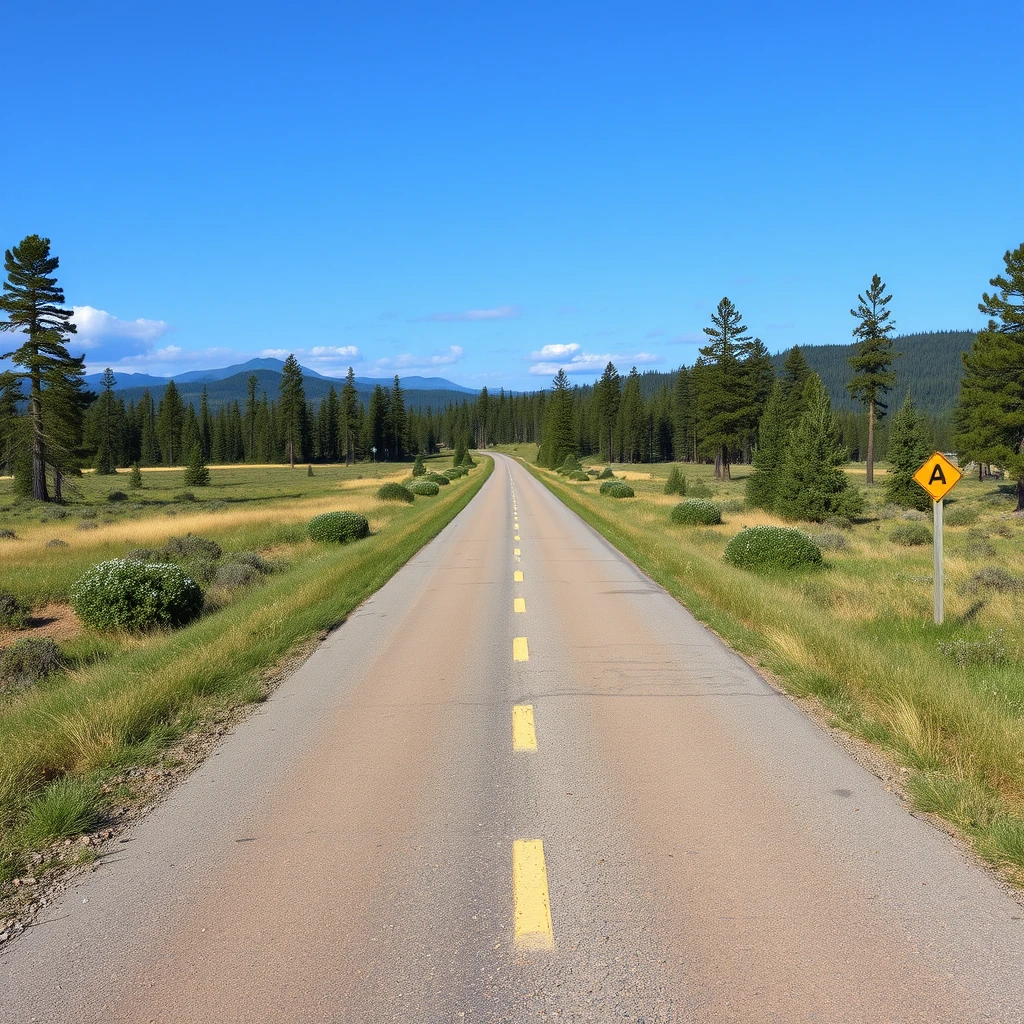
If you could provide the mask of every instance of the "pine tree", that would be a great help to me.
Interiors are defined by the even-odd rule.
[[[290,467],[294,469],[296,459],[302,460],[303,454],[303,435],[306,407],[302,370],[294,355],[290,354],[283,365],[280,386],[279,413],[281,430]]]
[[[414,477],[426,475],[426,468],[421,454],[417,454],[415,458],[412,474]]]
[[[601,457],[610,463],[614,458],[614,436],[618,418],[618,412],[621,400],[621,378],[614,364],[609,361],[594,388],[595,405],[599,437],[599,450]]]
[[[476,413],[478,426],[477,447],[485,450],[488,445],[488,432],[490,408],[490,401],[487,388],[484,386],[481,391],[476,406]]]
[[[575,454],[575,432],[573,428],[573,398],[569,378],[561,367],[553,380],[551,394],[547,405],[543,437],[544,466],[554,469],[561,465],[567,454]]]
[[[731,479],[730,465],[733,453],[741,445],[748,403],[744,385],[744,371],[739,358],[752,338],[744,333],[747,329],[738,310],[727,297],[723,297],[712,317],[712,325],[703,329],[710,339],[709,345],[700,348],[700,360],[704,367],[698,393],[698,415],[703,428],[705,449],[715,457],[715,478]]]
[[[696,394],[693,374],[683,365],[678,372],[673,392],[673,457],[678,461],[695,461],[697,444],[696,433]]]
[[[257,409],[257,393],[259,382],[258,377],[252,373],[246,380],[246,399],[245,412],[246,434],[248,449],[246,455],[248,461],[256,461],[256,431]]]
[[[119,461],[120,448],[117,435],[117,412],[113,390],[117,380],[113,372],[108,366],[105,370],[101,380],[103,390],[93,410],[94,438],[97,450],[94,465],[98,475],[112,475],[116,473],[116,467]]]
[[[866,459],[866,479],[869,486],[873,484],[874,444],[875,422],[885,414],[887,406],[882,399],[895,384],[895,374],[889,368],[898,354],[893,351],[892,339],[887,336],[896,328],[890,320],[891,314],[887,307],[893,296],[885,294],[886,286],[875,273],[865,295],[858,295],[859,306],[849,312],[859,321],[852,334],[859,339],[856,354],[847,360],[855,374],[847,385],[847,390],[868,408],[868,433]]]
[[[164,463],[169,466],[180,464],[182,457],[181,439],[185,416],[185,410],[178,390],[173,380],[168,381],[156,411],[156,433]]]
[[[989,317],[987,328],[978,332],[970,351],[963,356],[964,371],[956,413],[955,447],[963,458],[1000,466],[1017,482],[1017,509],[1024,512],[1024,249],[1024,244],[1004,255],[1005,273],[989,280],[995,292],[983,294],[979,310]]]
[[[47,465],[53,465],[56,475],[55,488],[59,490],[61,465],[48,454],[48,442],[63,447],[63,463],[70,464],[68,444],[81,430],[84,357],[71,357],[65,346],[68,336],[76,332],[72,310],[63,308],[64,295],[54,275],[60,260],[50,254],[50,240],[29,234],[20,244],[5,252],[5,268],[7,275],[0,298],[0,311],[7,314],[7,320],[0,322],[0,331],[14,331],[25,339],[18,349],[0,355],[24,369],[13,373],[15,379],[29,383],[28,412],[31,428],[32,493],[37,500],[50,501],[46,473]],[[71,418],[62,423],[61,416]]]
[[[646,423],[645,409],[638,370],[634,365],[627,377],[622,393],[618,419],[619,453],[620,460],[632,463],[642,458],[644,436]]]
[[[139,462],[135,461],[132,465],[129,475],[128,486],[132,489],[141,489],[143,486],[143,479]]]
[[[210,460],[213,456],[213,426],[208,405],[207,388],[205,384],[202,389],[198,422],[200,440],[204,460]]]
[[[202,455],[202,450],[197,431],[197,436],[191,447],[190,455],[184,472],[184,483],[186,487],[203,487],[209,484],[210,474]]]
[[[781,391],[781,402],[784,425],[787,430],[796,425],[805,410],[804,397],[806,383],[812,372],[799,346],[794,346],[787,352],[779,378]]]
[[[746,460],[750,460],[752,448],[757,438],[759,424],[764,413],[776,379],[774,365],[766,347],[759,338],[754,338],[745,350],[741,368],[743,376],[743,390],[745,405],[742,427],[742,439]]]
[[[395,375],[392,388],[389,409],[389,441],[388,445],[393,461],[403,461],[406,455],[407,414],[405,407],[404,392],[401,386],[399,375]]]
[[[924,420],[917,410],[909,393],[893,419],[889,433],[887,452],[890,469],[883,485],[887,501],[900,506],[925,511],[931,507],[932,499],[913,479],[913,475],[932,452],[930,433]]]
[[[787,519],[820,522],[832,516],[850,517],[859,513],[864,505],[862,495],[850,486],[849,478],[841,467],[848,462],[848,451],[840,444],[837,424],[826,389],[818,376],[813,373],[805,386],[806,410],[790,436],[778,478],[773,511]]]
[[[350,366],[347,372],[345,383],[342,388],[339,429],[340,433],[340,446],[345,458],[346,465],[352,465],[355,458],[355,448],[360,428],[359,416],[360,404],[355,385],[354,369]]]
[[[753,456],[753,471],[746,483],[746,501],[752,506],[772,511],[775,507],[779,479],[786,450],[790,428],[786,424],[786,412],[783,383],[776,380],[759,424],[758,441]]]

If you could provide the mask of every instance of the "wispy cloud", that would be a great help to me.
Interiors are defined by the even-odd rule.
[[[147,319],[124,320],[104,310],[85,305],[73,307],[73,321],[78,329],[70,343],[73,348],[88,353],[98,361],[107,360],[111,363],[127,357],[150,353],[155,343],[172,328],[166,321]]]
[[[309,350],[310,357],[314,359],[329,359],[359,357],[359,349],[353,345],[347,346],[316,346]]]
[[[488,309],[469,310],[458,312],[435,312],[419,318],[414,321],[441,322],[469,322],[490,321],[517,318],[520,314],[520,307],[513,305],[505,305]]]
[[[596,375],[601,373],[610,361],[621,369],[635,365],[649,365],[663,362],[663,357],[653,353],[640,352],[631,356],[615,353],[596,354],[592,353],[577,353],[570,360],[558,362],[552,361],[541,361],[529,366],[529,374],[536,376],[554,376],[561,368],[568,374],[583,374]]]
[[[373,368],[378,370],[391,369],[398,370],[421,369],[430,369],[452,365],[460,361],[464,355],[464,350],[459,346],[452,345],[447,350],[429,355],[407,353],[394,357],[387,357],[376,360],[372,363]]]

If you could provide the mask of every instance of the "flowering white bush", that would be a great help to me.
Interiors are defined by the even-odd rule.
[[[97,628],[119,628],[141,630],[157,626],[182,626],[199,615],[203,605],[203,593],[196,581],[177,565],[161,563],[146,563],[131,559],[120,558],[106,561],[93,566],[72,586],[70,594],[72,607],[83,622]]]

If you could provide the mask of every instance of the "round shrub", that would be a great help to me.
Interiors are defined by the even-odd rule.
[[[400,483],[390,482],[382,485],[377,492],[377,499],[387,501],[400,501],[408,503],[414,502],[414,493]]]
[[[53,538],[46,543],[46,548],[62,548],[68,546],[66,541],[58,538]]]
[[[1024,578],[1017,577],[1001,566],[989,565],[982,568],[976,572],[965,581],[961,588],[964,593],[973,594],[979,591],[990,590],[1002,593],[1017,593],[1024,592]]]
[[[814,536],[814,540],[822,550],[838,551],[845,550],[850,546],[847,537],[842,533],[835,531],[825,531]]]
[[[29,617],[29,608],[25,605],[11,592],[0,591],[0,627],[18,629],[25,628]]]
[[[0,539],[16,539],[16,535],[14,531],[9,529],[0,529]]]
[[[979,518],[979,513],[976,508],[968,506],[956,505],[944,511],[944,524],[950,526],[968,526],[977,522]]]
[[[603,480],[607,480],[614,479],[614,475],[612,471],[610,466],[604,468],[602,472],[598,475],[598,479]]]
[[[822,554],[820,548],[805,534],[794,528],[767,526],[759,526],[743,530],[729,541],[724,552],[725,560],[736,566],[747,569],[795,569],[815,567],[822,564]]]
[[[178,502],[193,502],[197,500],[195,494],[191,491],[185,491],[179,492],[173,495],[173,501]]]
[[[825,518],[823,522],[824,526],[834,530],[852,531],[854,523],[848,516],[838,515],[832,515]]]
[[[687,483],[687,497],[694,498],[709,499],[713,497],[713,491],[702,481],[698,480],[693,483]]]
[[[623,481],[614,481],[605,492],[609,497],[616,498],[631,498],[635,496],[633,488],[628,484]]]
[[[115,490],[109,493],[106,500],[111,503],[120,503],[128,500],[128,496],[124,492]]]
[[[0,651],[0,690],[5,686],[24,686],[33,684],[64,667],[64,662],[58,645],[51,638],[22,638],[11,646]]]
[[[916,509],[907,509],[901,513],[901,519],[905,521],[918,522],[925,522],[930,518],[927,513]]]
[[[413,482],[408,488],[414,495],[429,496],[435,496],[439,494],[440,488],[438,484],[429,480],[421,479]]]
[[[691,499],[677,504],[671,511],[671,522],[682,525],[717,525],[722,523],[721,508],[712,501],[704,499]]]
[[[898,545],[907,547],[927,545],[932,542],[932,533],[924,523],[913,521],[905,521],[896,524],[890,532],[889,537],[892,542]]]
[[[580,471],[572,471],[567,475],[570,480],[578,482],[589,482],[590,478],[587,473]]]
[[[307,533],[311,540],[321,542],[343,543],[363,538],[369,535],[369,524],[366,517],[350,511],[339,511],[320,514],[312,519],[307,526]]]
[[[451,479],[443,474],[433,472],[427,473],[424,479],[435,483],[442,487],[447,486],[451,483]]]
[[[70,593],[72,607],[83,622],[96,628],[120,628],[138,630],[159,626],[182,626],[199,615],[203,604],[203,593],[197,582],[179,566],[167,563],[146,563],[130,559],[113,559],[95,565],[73,584]]]
[[[445,471],[445,475],[451,480],[459,479],[467,473],[460,467],[454,466],[453,467]]]

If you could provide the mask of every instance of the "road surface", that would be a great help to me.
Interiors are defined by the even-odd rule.
[[[0,955],[0,1022],[101,1022],[573,1022],[1024,1021],[1024,912],[1019,904],[936,830],[913,816],[829,737],[510,459],[498,457],[494,474],[467,509],[341,628],[181,786],[35,926]]]

